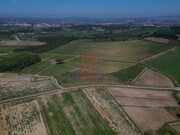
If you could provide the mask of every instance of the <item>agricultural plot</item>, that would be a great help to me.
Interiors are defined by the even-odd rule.
[[[108,91],[123,108],[129,116],[143,132],[144,132],[151,129],[153,130],[157,130],[162,127],[165,123],[173,121],[176,121],[176,118],[168,112],[165,108],[166,107],[178,107],[178,105],[175,100],[172,96],[170,91],[165,91],[145,90],[139,89],[119,88],[108,88]]]
[[[112,129],[114,131],[119,135],[136,135],[141,134],[136,128],[134,124],[131,121],[123,110],[115,101],[105,90],[101,89],[97,89],[97,90],[94,88],[86,88],[88,89],[84,89],[83,91],[94,106],[96,110],[103,119],[108,122],[108,124]]]
[[[0,134],[3,135],[48,135],[47,132],[42,116],[40,112],[40,107],[38,104],[37,100],[33,99],[28,99],[30,100],[24,100],[11,103],[1,104],[0,107]]]
[[[88,85],[93,84],[91,85],[99,84],[103,85],[102,84],[108,85],[106,84],[121,84],[118,80],[110,75],[97,73],[98,74],[93,74],[92,72],[84,71],[86,72],[82,74],[87,74],[89,77],[89,79],[85,79],[87,80],[81,78],[81,76],[82,68],[81,70],[79,69],[75,69],[74,71],[67,73],[63,74],[60,76],[55,76],[55,77],[60,85],[65,87],[70,86],[68,87],[73,86]],[[93,76],[97,76],[96,77],[95,79],[90,79],[94,77]]]
[[[74,57],[70,56],[58,55],[44,54],[40,54],[40,56],[42,60],[42,61],[38,63],[25,68],[23,70],[22,69],[20,73],[26,74],[30,74],[34,75],[45,72],[49,68],[51,69],[52,67],[56,68],[56,71],[53,71],[52,75],[50,72],[48,75],[48,76],[52,76],[54,75],[53,73],[57,71],[62,70],[62,71],[65,70],[62,65],[66,64],[65,63],[61,65],[55,65],[56,58],[57,60],[58,58],[63,60],[65,61]]]
[[[40,71],[40,75],[49,76],[59,76],[68,72],[70,72],[75,69],[80,67],[80,62],[79,58],[74,58],[76,59],[73,59],[62,64],[52,64],[48,67],[50,68],[46,67],[47,69],[41,72]]]
[[[139,64],[132,66],[128,68],[124,69],[121,70],[110,74],[112,75],[112,76],[116,78],[121,82],[130,84],[134,83],[134,79],[135,81],[136,79],[141,73],[145,68],[143,65]]]
[[[98,135],[114,135],[114,134],[111,130],[99,116],[91,104],[85,96],[82,91],[78,90],[80,91],[67,92],[60,94],[53,95],[49,96],[44,96],[39,99],[41,103],[45,119],[47,123],[50,133],[50,134],[55,135],[93,135],[91,134]]]
[[[75,54],[77,55],[84,54],[91,52],[97,54],[97,57],[100,58],[113,59],[123,61],[135,61],[135,62],[143,60],[151,56],[160,53],[172,47],[165,46],[157,43],[153,43],[149,42],[136,40],[132,41],[120,42],[95,42],[92,40],[75,40],[77,41],[72,41],[72,42],[68,44],[55,49],[51,51],[50,52],[50,53],[67,54]]]
[[[13,74],[0,74],[0,100],[1,100],[18,97],[21,96],[26,96],[32,94],[36,94],[42,92],[53,90],[57,88],[57,86],[56,86],[51,78],[37,77],[29,76],[25,76]]]
[[[180,69],[179,71],[180,67],[180,50],[179,46],[176,50],[172,51],[169,52],[157,58],[150,61],[145,62],[145,64],[146,64],[158,70],[159,71],[164,73],[168,75],[169,76],[170,76],[178,82],[176,83],[180,83]]]
[[[136,85],[145,86],[150,86],[165,87],[174,87],[174,85],[172,81],[170,81],[172,80],[162,74],[159,73],[151,69],[149,69],[147,68],[142,75],[138,78],[137,79],[134,84]]]
[[[47,61],[42,61],[36,64],[34,64],[21,70],[20,73],[24,74],[28,74],[35,75],[37,74],[48,67],[51,66],[51,63]]]
[[[128,68],[134,65],[133,63],[120,62],[114,61],[100,60],[97,61],[98,65],[98,71],[100,71],[102,73],[107,74],[108,72],[108,74],[116,72],[120,70]]]
[[[173,123],[169,123],[170,127],[174,129],[179,135],[180,133],[180,122],[175,122]]]
[[[50,61],[55,60],[59,58],[63,60],[65,60],[75,57],[73,56],[69,55],[71,56],[67,55],[59,54],[53,54],[43,53],[39,55],[41,56],[39,57],[43,60],[41,61]]]

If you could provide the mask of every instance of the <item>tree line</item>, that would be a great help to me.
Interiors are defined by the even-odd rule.
[[[19,71],[24,68],[36,63],[40,62],[41,60],[39,56],[38,55],[30,54],[18,54],[18,55],[10,57],[7,57],[1,60],[0,65],[0,72],[13,71]]]

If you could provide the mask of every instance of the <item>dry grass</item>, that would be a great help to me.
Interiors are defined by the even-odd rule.
[[[42,77],[28,76],[13,74],[0,74],[0,90],[1,88],[0,95],[0,100],[8,99],[9,98],[13,98],[21,96],[26,96],[32,94],[36,94],[38,93],[52,90],[57,89],[57,86],[56,86],[51,78]]]
[[[0,134],[3,135],[43,135],[47,135],[47,133],[45,125],[43,121],[43,119],[40,112],[40,108],[38,104],[37,100],[25,100],[23,101],[19,101],[17,102],[4,104],[0,105]]]

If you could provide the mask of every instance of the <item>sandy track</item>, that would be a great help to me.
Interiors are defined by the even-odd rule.
[[[35,46],[38,45],[43,45],[47,43],[35,41],[28,41],[24,40],[26,41],[22,40],[9,40],[7,41],[0,41],[0,45],[7,46],[16,46],[16,45],[20,46],[31,45]]]

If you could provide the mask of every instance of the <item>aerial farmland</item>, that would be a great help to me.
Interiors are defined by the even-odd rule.
[[[82,25],[72,24],[56,26],[55,24],[51,26],[43,23],[38,25],[35,21],[31,26],[6,26],[0,25],[0,57],[0,135],[180,135],[179,127],[180,115],[180,91],[179,87],[180,81],[180,74],[179,69],[180,55],[179,40],[174,38],[178,34],[173,26],[166,27],[137,25],[128,23],[125,25],[117,24],[107,25],[103,24],[97,25]],[[170,39],[165,35],[170,33],[173,38]],[[159,37],[159,32],[161,35],[163,30],[166,34]]]

